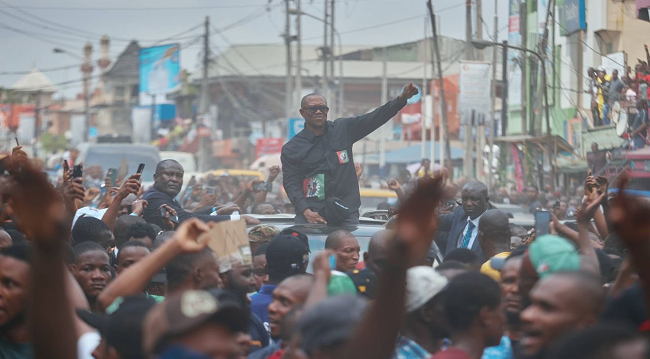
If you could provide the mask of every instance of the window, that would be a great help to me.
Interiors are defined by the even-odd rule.
[[[125,87],[123,86],[116,86],[114,90],[114,94],[115,98],[120,99],[122,99],[125,95]]]

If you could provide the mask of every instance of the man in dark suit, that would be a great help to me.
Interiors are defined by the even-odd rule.
[[[481,262],[485,261],[484,254],[477,238],[479,220],[489,207],[488,187],[483,183],[478,181],[470,181],[461,189],[462,202],[462,206],[458,208],[452,213],[445,214],[438,216],[438,231],[445,231],[449,232],[445,254],[447,254],[456,248],[468,248],[473,251],[478,255]]]

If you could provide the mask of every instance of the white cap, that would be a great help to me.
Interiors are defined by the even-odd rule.
[[[409,313],[418,309],[428,302],[432,298],[443,290],[446,286],[448,282],[447,278],[435,271],[432,267],[424,266],[418,266],[408,269],[407,274],[406,297],[406,312]]]
[[[601,72],[601,71],[606,73],[607,72],[605,67],[602,65],[598,67],[598,71]]]

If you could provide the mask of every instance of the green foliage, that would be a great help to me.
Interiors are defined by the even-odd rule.
[[[42,147],[45,151],[50,152],[60,150],[64,150],[68,147],[68,142],[64,136],[51,134],[53,133],[45,132],[41,137],[41,141]]]

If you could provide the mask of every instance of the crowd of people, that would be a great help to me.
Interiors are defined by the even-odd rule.
[[[579,188],[542,193],[534,185],[518,196],[499,189],[492,194],[481,181],[446,183],[446,171],[418,171],[413,180],[404,174],[386,184],[400,196],[395,215],[371,237],[366,251],[352,233],[344,229],[331,232],[307,271],[311,250],[308,236],[291,227],[282,230],[244,214],[278,210],[264,198],[269,185],[215,177],[183,187],[183,169],[176,161],[164,160],[157,165],[153,188],[143,189],[137,172],[95,194],[84,186],[84,178],[70,168],[55,187],[18,146],[1,164],[0,189],[0,357],[5,358],[291,358],[432,358],[436,359],[551,358],[646,358],[650,353],[647,337],[650,270],[647,260],[650,250],[650,206],[645,200],[625,194],[625,175],[614,185],[601,177],[588,177]],[[204,235],[219,222],[245,220],[250,230],[242,259],[235,263],[219,256],[209,247]],[[490,195],[502,202],[520,203],[532,212],[542,209],[552,210],[549,235],[512,225]],[[281,169],[272,167],[267,183],[273,183]],[[611,198],[606,190],[616,185],[621,190]],[[561,221],[570,211],[575,221]]]
[[[647,61],[638,60],[633,72],[629,65],[625,70],[625,74],[619,74],[618,70],[613,70],[611,74],[607,74],[607,69],[601,65],[598,69],[590,68],[586,71],[589,79],[589,88],[586,92],[591,93],[591,109],[594,126],[605,126],[616,125],[617,119],[613,112],[617,103],[628,115],[626,132],[632,149],[640,149],[650,144],[648,109],[648,102],[650,98],[650,53],[646,44],[645,49]],[[633,109],[630,113],[628,107]]]

